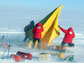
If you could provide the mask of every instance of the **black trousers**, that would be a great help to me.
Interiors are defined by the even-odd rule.
[[[36,41],[37,40],[38,41],[38,45],[37,45],[39,49],[40,47],[40,39],[33,38],[33,44],[32,48],[34,48]]]
[[[68,44],[68,46],[74,46],[74,43],[68,43],[62,42],[61,45],[64,46],[66,44]]]

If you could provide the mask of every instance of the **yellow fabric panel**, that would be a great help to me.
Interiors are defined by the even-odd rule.
[[[59,7],[54,12],[51,17],[49,18],[49,20],[43,25],[45,31],[42,33],[41,48],[46,48],[46,46],[50,46],[54,39],[61,33],[59,32],[59,28],[58,28],[58,16],[59,16],[62,6],[61,4],[60,7]],[[47,27],[50,26],[50,28],[46,30],[46,28],[45,27]],[[46,24],[46,23],[48,23]],[[52,22],[52,23],[51,22]],[[51,24],[51,25],[50,25]]]
[[[58,26],[58,17],[60,13],[62,6],[61,4],[52,14],[49,18],[45,23],[46,24],[43,24],[44,31],[42,33],[41,46],[41,48],[46,48],[46,46],[50,46],[54,39],[60,34]],[[29,48],[30,46],[32,41],[33,44],[32,40],[28,46]],[[38,44],[35,44],[35,48],[37,45]]]
[[[33,41],[32,39],[28,45],[28,48],[31,48],[33,43]],[[36,39],[36,42],[34,48],[37,48],[38,41]]]
[[[28,45],[28,48],[31,48],[32,43],[33,45],[33,41],[32,39]]]
[[[51,26],[52,25],[57,13],[57,11],[54,11],[54,12],[46,22],[43,26],[44,30],[42,33],[42,37],[44,37],[44,36]]]
[[[60,32],[59,33],[58,21],[58,17],[60,13],[62,6],[62,4],[58,9],[58,10],[54,23],[53,28],[50,39],[49,38],[48,46],[50,46],[53,40],[58,36]]]
[[[38,41],[36,39],[36,42],[34,48],[37,48]]]
[[[43,34],[42,32],[42,38],[44,36],[49,29],[53,23],[57,16],[58,15],[59,17],[58,13],[59,15],[59,12],[61,9],[63,5],[60,5],[53,13],[43,26],[44,30]]]

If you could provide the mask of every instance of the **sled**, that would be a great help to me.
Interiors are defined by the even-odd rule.
[[[18,62],[22,59],[31,59],[32,58],[32,54],[23,52],[18,51],[16,54],[12,54],[13,59],[17,62]]]
[[[56,45],[52,45],[46,49],[50,50],[54,50],[59,52],[63,52],[62,53],[66,51],[66,46]]]
[[[66,46],[56,45],[55,44],[55,49],[61,52],[65,52],[66,48]]]
[[[21,56],[16,56],[18,55],[14,54],[12,55],[14,60],[17,62],[18,62],[22,59]]]
[[[52,57],[53,56],[57,56],[57,58],[61,59],[59,60],[63,59],[62,60],[71,62],[74,61],[74,55],[70,55],[66,56],[64,53],[56,52],[54,53],[50,53]]]
[[[21,56],[21,58],[26,59],[31,59],[32,58],[32,54],[23,52],[18,51],[16,55],[19,56]]]

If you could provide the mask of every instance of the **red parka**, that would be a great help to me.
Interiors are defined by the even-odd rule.
[[[43,32],[43,28],[41,23],[38,23],[34,29],[33,30],[33,38],[40,39],[41,39],[41,33]]]
[[[64,39],[63,37],[63,42],[68,43],[72,43],[73,38],[75,37],[75,32],[74,34],[73,30],[71,26],[68,30],[66,30],[61,27],[60,28],[65,34]]]

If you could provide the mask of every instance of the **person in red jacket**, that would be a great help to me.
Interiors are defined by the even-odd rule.
[[[40,48],[40,44],[41,34],[43,32],[43,28],[41,23],[39,21],[39,24],[38,22],[33,30],[33,44],[32,48],[34,48],[34,46],[37,39],[38,41],[38,48]]]
[[[62,27],[58,26],[65,34],[65,36],[64,37],[61,45],[63,45],[64,46],[67,42],[68,46],[74,46],[74,43],[72,43],[73,39],[74,37],[75,39],[75,34],[71,26],[70,28],[69,26],[68,30],[63,29]]]

